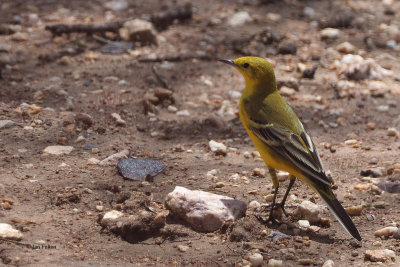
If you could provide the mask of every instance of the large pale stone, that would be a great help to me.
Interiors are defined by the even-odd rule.
[[[305,200],[298,206],[295,212],[295,214],[301,218],[302,219],[308,220],[311,223],[315,223],[320,221],[320,217],[321,207],[318,205],[309,201]]]
[[[23,234],[18,230],[13,228],[10,224],[4,223],[0,223],[0,238],[16,240],[21,240],[23,236]]]
[[[183,187],[177,186],[174,191],[168,194],[166,198],[166,206],[173,213],[184,219],[186,221],[195,229],[200,231],[211,232],[217,230],[227,221],[233,221],[238,218],[244,216],[247,208],[245,202],[224,196],[197,190],[190,190]]]
[[[71,153],[74,148],[71,146],[65,146],[58,145],[54,146],[49,146],[44,149],[43,152],[49,154],[56,155],[60,155],[67,154]]]

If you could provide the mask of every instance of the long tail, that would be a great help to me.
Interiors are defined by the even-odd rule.
[[[315,188],[317,192],[326,203],[328,207],[333,214],[347,232],[360,242],[362,239],[359,232],[351,219],[346,212],[329,187],[325,186],[323,187],[325,188]]]

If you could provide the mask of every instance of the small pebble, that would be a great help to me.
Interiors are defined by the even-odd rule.
[[[310,224],[308,220],[299,220],[298,222],[299,226],[305,228],[309,228],[310,226]]]
[[[126,125],[126,121],[122,119],[120,115],[117,113],[112,113],[111,116],[113,118],[117,125],[122,126]]]
[[[96,206],[96,210],[100,212],[104,210],[104,206],[98,205]]]
[[[331,28],[326,28],[322,30],[321,29],[320,34],[322,39],[334,39],[339,37],[340,33],[341,33],[339,29]]]
[[[259,253],[255,253],[251,255],[250,255],[248,259],[250,261],[251,265],[251,266],[258,267],[256,266],[261,266],[263,262],[263,256]]]
[[[178,245],[177,247],[179,251],[184,252],[188,251],[189,250],[189,246],[183,245]]]
[[[313,259],[305,258],[303,259],[299,259],[298,262],[300,265],[309,265],[313,264]]]
[[[393,128],[388,128],[387,133],[388,136],[397,137],[399,137],[400,135],[396,128],[391,127]]]
[[[266,170],[263,168],[256,168],[254,169],[253,170],[253,175],[256,176],[263,178],[267,177],[266,176]]]
[[[283,262],[282,260],[270,259],[268,262],[268,267],[276,267],[283,266]]]
[[[399,231],[399,229],[398,227],[390,226],[388,227],[386,227],[378,230],[374,232],[374,235],[377,236],[390,236],[394,234]]]
[[[346,209],[346,213],[347,211],[348,215],[353,216],[357,216],[361,215],[362,209],[363,211],[363,206],[361,205],[358,205],[356,206],[347,207]]]
[[[258,201],[254,200],[252,201],[248,204],[248,206],[249,208],[255,210],[259,209],[261,206],[261,205]]]
[[[362,190],[365,191],[370,189],[370,184],[358,184],[354,186],[354,189],[358,190]]]
[[[323,265],[321,266],[324,267],[334,267],[335,266],[334,261],[329,259],[330,260],[325,261]]]
[[[227,153],[227,147],[222,143],[217,142],[213,140],[212,140],[210,141],[209,142],[209,146],[211,151],[215,153],[217,155],[224,155],[224,157]]]

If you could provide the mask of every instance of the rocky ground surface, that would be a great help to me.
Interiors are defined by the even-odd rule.
[[[400,3],[390,0],[338,1],[192,1],[192,6],[173,1],[148,1],[112,0],[82,1],[15,0],[0,2],[0,192],[0,262],[5,265],[58,266],[148,266],[356,266],[398,266],[400,261],[400,139],[400,65],[398,59],[400,48]],[[238,100],[245,83],[239,73],[214,59],[235,58],[244,55],[256,55],[268,58],[274,65],[280,90],[297,113],[315,142],[325,166],[337,184],[335,192],[364,238],[360,243],[352,239],[326,209],[320,199],[303,182],[296,182],[287,201],[289,217],[282,216],[280,225],[266,226],[257,219],[256,215],[267,216],[265,206],[272,201],[272,184],[265,166],[238,120]],[[215,212],[196,214],[186,203],[201,203],[203,194],[184,189],[210,192],[204,196],[221,206],[239,205],[238,212],[229,209]],[[106,32],[81,26],[67,34],[63,28],[45,28],[55,24],[105,25],[111,28]],[[288,184],[287,173],[279,173],[282,196]],[[145,160],[121,160],[128,157]]]

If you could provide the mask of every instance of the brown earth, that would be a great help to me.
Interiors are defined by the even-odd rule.
[[[310,259],[310,265],[321,266],[329,258],[339,266],[379,265],[363,260],[367,249],[391,249],[397,254],[395,261],[386,261],[385,266],[398,266],[400,258],[400,240],[375,237],[374,232],[382,227],[400,223],[400,195],[384,193],[378,190],[354,190],[356,184],[373,182],[360,176],[360,171],[372,167],[381,167],[383,175],[375,180],[385,180],[391,177],[392,165],[399,164],[400,144],[398,137],[388,136],[387,129],[393,127],[400,129],[399,84],[393,77],[383,77],[383,94],[374,94],[373,81],[356,81],[353,89],[334,89],[330,84],[340,81],[336,71],[323,62],[328,50],[345,41],[351,42],[362,56],[373,58],[397,74],[399,70],[398,53],[387,47],[367,49],[364,38],[379,36],[379,24],[397,24],[400,14],[400,5],[396,2],[390,7],[395,14],[389,15],[381,1],[265,1],[261,4],[256,1],[193,1],[194,15],[190,21],[175,24],[158,34],[160,44],[156,47],[141,47],[122,55],[107,55],[99,52],[100,44],[91,37],[83,34],[62,35],[53,39],[43,26],[58,23],[105,23],[107,18],[104,1],[51,1],[47,0],[27,1],[16,0],[1,2],[0,23],[10,22],[16,14],[22,18],[21,31],[27,40],[16,41],[9,35],[0,35],[0,44],[11,44],[10,54],[15,61],[10,68],[3,70],[0,82],[0,120],[11,119],[18,125],[7,129],[0,129],[0,174],[2,209],[0,213],[0,222],[9,223],[24,233],[22,241],[0,240],[0,258],[3,264],[45,266],[148,266],[242,266],[247,254],[258,250],[264,256],[264,266],[271,258],[283,260],[284,266],[298,266],[302,259]],[[265,46],[244,47],[245,52],[268,57],[274,62],[278,81],[298,78],[299,91],[286,97],[304,123],[318,148],[326,169],[330,171],[339,189],[335,191],[345,207],[363,204],[362,215],[352,217],[364,240],[359,243],[350,238],[328,212],[323,215],[331,220],[331,226],[315,232],[302,230],[296,235],[291,231],[296,222],[292,217],[282,219],[285,224],[277,227],[290,238],[275,242],[267,235],[272,230],[254,218],[260,212],[248,210],[247,216],[226,229],[209,234],[194,231],[184,224],[166,223],[169,228],[162,233],[149,234],[140,242],[130,243],[102,228],[98,219],[107,211],[125,207],[117,202],[125,193],[146,192],[149,199],[161,210],[165,195],[177,185],[235,197],[248,203],[253,200],[266,204],[265,196],[272,193],[271,179],[252,176],[252,169],[266,166],[258,157],[245,158],[244,154],[255,150],[237,117],[237,99],[228,98],[228,90],[241,91],[245,84],[238,72],[212,59],[242,57],[233,44],[263,30],[267,26],[296,42],[297,55],[284,55],[266,52]],[[86,165],[89,158],[103,159],[124,149],[129,149],[131,156],[157,158],[167,165],[166,170],[147,183],[125,180],[118,174],[116,166]],[[321,19],[345,9],[351,10],[355,17],[350,27],[341,29],[340,38],[330,41],[321,40],[318,28],[309,26],[312,19],[302,15],[305,6],[312,7]],[[174,6],[176,1],[129,1],[129,9],[114,14],[109,20],[140,17]],[[143,103],[144,96],[163,86],[152,71],[153,66],[173,92],[173,97],[155,106],[150,105],[154,114],[145,114]],[[323,204],[311,190],[301,182],[297,182],[291,192],[289,214],[303,199]],[[247,11],[254,20],[240,26],[230,27],[226,21],[237,11]],[[58,144],[74,146],[71,154],[60,156],[47,155],[42,152],[45,147]],[[297,69],[298,63],[319,66],[314,79],[303,79]],[[214,155],[207,146],[210,140],[222,141],[229,147],[227,156]],[[185,54],[193,58],[167,63],[138,62],[138,59],[171,57]],[[24,102],[46,108],[35,115],[17,109]],[[77,122],[73,118],[80,113],[90,114],[94,123]],[[169,104],[189,113],[183,116],[166,110]],[[111,116],[114,112],[120,114],[127,124],[119,126]],[[55,247],[47,249],[31,249],[25,245],[42,244]],[[230,181],[229,177],[236,172],[249,180]],[[266,13],[280,13],[279,21],[271,21]],[[207,178],[207,172],[217,169],[216,179]],[[83,150],[85,145],[97,145],[99,150]],[[376,111],[379,105],[389,105],[387,112]],[[357,139],[357,144],[345,145],[344,140]],[[177,245],[185,245],[190,248],[184,253],[179,250]],[[289,183],[282,181],[280,198]],[[86,138],[82,143],[74,142],[80,134]],[[376,208],[377,201],[384,201],[384,208]],[[368,130],[367,123],[375,123],[375,129]],[[98,211],[95,206],[104,206],[104,211]]]

